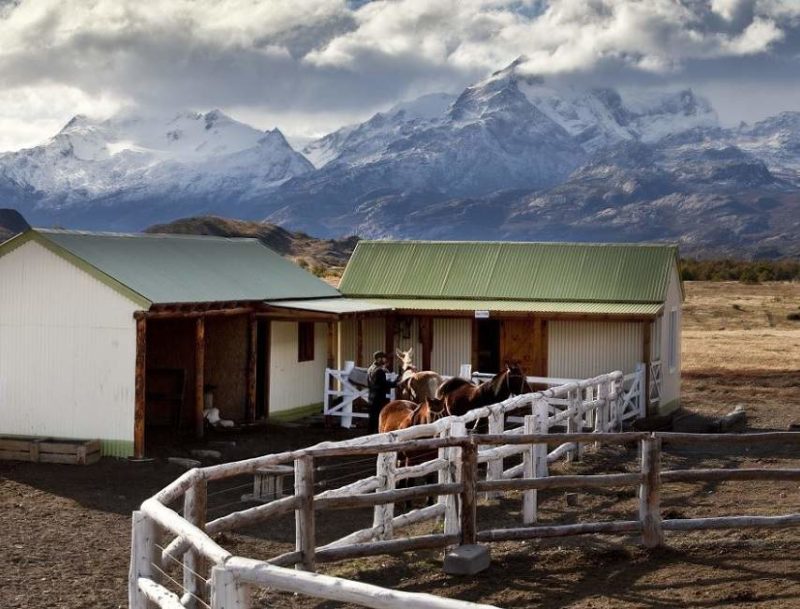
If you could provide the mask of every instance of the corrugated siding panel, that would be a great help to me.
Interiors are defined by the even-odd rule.
[[[422,347],[420,340],[419,327],[419,322],[418,318],[402,317],[397,317],[399,332],[395,334],[395,348],[405,351],[412,349],[412,358],[416,366],[421,367]],[[394,370],[399,372],[399,362],[396,354],[392,362]],[[407,337],[403,337],[403,328],[407,329]]]
[[[557,243],[362,241],[357,246],[340,283],[340,292],[352,297],[397,297],[590,301],[623,302],[663,302],[671,270],[676,264],[677,248],[670,246],[627,244],[573,244]]]
[[[472,323],[470,319],[437,319],[433,319],[433,344],[431,354],[431,363],[432,369],[444,375],[455,376],[459,374],[461,365],[470,363],[471,359],[472,343],[471,339]]]
[[[66,437],[80,439],[101,439],[105,449],[119,456],[132,454],[134,419],[135,327],[133,314],[137,307],[118,293],[35,242],[30,241],[0,259],[0,421],[0,433],[7,434]]]
[[[365,302],[380,304],[387,308],[398,310],[423,311],[465,311],[486,310],[492,312],[525,312],[546,314],[555,313],[566,313],[627,316],[631,315],[656,316],[662,308],[662,303],[627,303],[543,301],[497,300],[431,299],[386,298],[384,299],[365,299]]]
[[[664,314],[660,321],[661,332],[660,358],[662,362],[662,389],[661,404],[662,410],[675,407],[680,399],[681,369],[681,347],[682,299],[678,274],[674,272],[671,278],[664,310]],[[668,364],[669,336],[669,316],[672,309],[677,310],[677,333],[676,338],[677,342],[676,349],[677,360],[675,369],[671,371]]]
[[[356,321],[353,319],[347,319],[339,322],[340,324],[338,355],[339,367],[343,370],[345,361],[357,361],[356,353],[357,349],[357,338]]]
[[[315,357],[313,361],[298,362],[298,324],[294,322],[273,322],[271,327],[270,380],[269,410],[271,415],[323,402],[324,372],[327,355],[327,323],[315,323]]]
[[[368,365],[372,363],[372,354],[378,350],[385,350],[386,339],[385,330],[385,321],[381,318],[368,318],[363,320],[363,352],[362,356],[364,365]]]
[[[641,360],[642,328],[640,323],[569,321],[551,321],[548,325],[548,376],[562,378],[585,378],[619,369],[625,373],[632,372]]]

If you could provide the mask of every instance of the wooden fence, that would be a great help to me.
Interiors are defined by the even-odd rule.
[[[575,419],[584,406],[575,399],[588,386],[598,386],[599,421],[609,421],[614,387],[622,377],[617,373],[492,405],[473,416],[453,417],[428,426],[340,442],[325,442],[309,448],[192,470],[143,503],[133,517],[129,596],[131,609],[195,607],[250,608],[251,588],[261,586],[372,607],[394,609],[407,606],[435,609],[464,609],[482,606],[428,595],[395,591],[314,573],[316,564],[368,556],[473,543],[591,534],[639,534],[645,547],[662,545],[665,531],[750,527],[784,527],[800,524],[800,514],[682,519],[661,519],[661,487],[664,483],[739,480],[800,480],[800,469],[710,469],[661,471],[662,444],[725,443],[764,445],[780,443],[800,444],[800,433],[764,433],[744,435],[708,435],[632,432],[597,432],[537,433],[537,424],[552,417],[544,397],[573,396],[568,418]],[[537,525],[537,491],[548,489],[594,489],[631,485],[639,489],[638,519],[559,525]],[[294,494],[208,520],[208,484],[290,462],[294,468]],[[213,535],[254,525],[263,525],[278,516],[295,513],[295,550],[262,562],[234,556],[212,540]],[[591,444],[640,444],[639,471],[598,475],[548,475],[547,462],[555,454],[577,454],[579,447]],[[327,458],[361,456],[376,457],[376,475],[336,489],[315,493],[316,464]],[[514,491],[522,494],[522,527],[480,529],[476,507],[480,496]],[[321,511],[373,508],[373,524],[326,545],[318,546],[315,517]],[[442,533],[395,538],[396,532],[413,523],[443,517]],[[529,410],[521,427],[502,431],[499,417],[521,408],[527,398]],[[431,451],[437,456],[417,466],[397,467],[398,452]],[[394,504],[427,496],[439,497],[436,504],[395,516]],[[399,479],[437,472],[437,482],[409,488],[395,488]],[[519,479],[502,468],[502,460],[513,454],[523,455]],[[490,434],[466,434],[466,424],[489,416]],[[169,567],[179,563],[181,576],[169,576]],[[180,597],[168,589],[169,581],[183,593]],[[478,466],[486,462],[485,473]]]

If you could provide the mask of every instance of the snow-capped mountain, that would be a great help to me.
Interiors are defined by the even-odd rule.
[[[344,127],[306,145],[303,156],[291,148],[278,130],[261,132],[215,111],[204,114],[183,113],[167,118],[124,115],[101,122],[78,116],[51,140],[36,148],[0,155],[0,203],[16,207],[36,223],[93,228],[137,229],[178,217],[212,213],[231,217],[264,219],[325,237],[355,234],[369,237],[628,240],[665,239],[680,241],[689,253],[776,255],[800,252],[800,112],[787,112],[752,125],[723,129],[710,103],[690,90],[666,91],[581,87],[521,73],[517,62],[456,94],[434,94],[399,104],[359,124]]]
[[[263,132],[234,120],[218,110],[203,114],[186,112],[169,117],[122,115],[101,122],[79,115],[70,120],[58,134],[40,146],[0,155],[0,193],[5,203],[20,207],[29,218],[47,220],[53,217],[88,218],[95,207],[103,208],[99,225],[106,226],[116,207],[124,210],[117,225],[129,225],[137,212],[145,217],[172,216],[172,206],[206,205],[218,200],[223,208],[245,197],[257,196],[292,177],[313,170],[311,163],[291,148],[278,130]]]

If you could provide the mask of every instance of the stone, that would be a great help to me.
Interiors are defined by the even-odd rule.
[[[572,493],[566,492],[564,495],[565,502],[567,506],[578,506],[578,493]]]
[[[490,552],[487,546],[475,544],[459,546],[446,554],[443,567],[446,574],[453,575],[473,575],[482,571],[488,568],[490,564]]]

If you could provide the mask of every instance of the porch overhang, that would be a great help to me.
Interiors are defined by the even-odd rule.
[[[272,309],[281,309],[291,311],[324,314],[337,317],[346,316],[372,314],[392,311],[392,307],[378,302],[369,302],[359,299],[343,297],[337,298],[268,301],[264,302]]]

